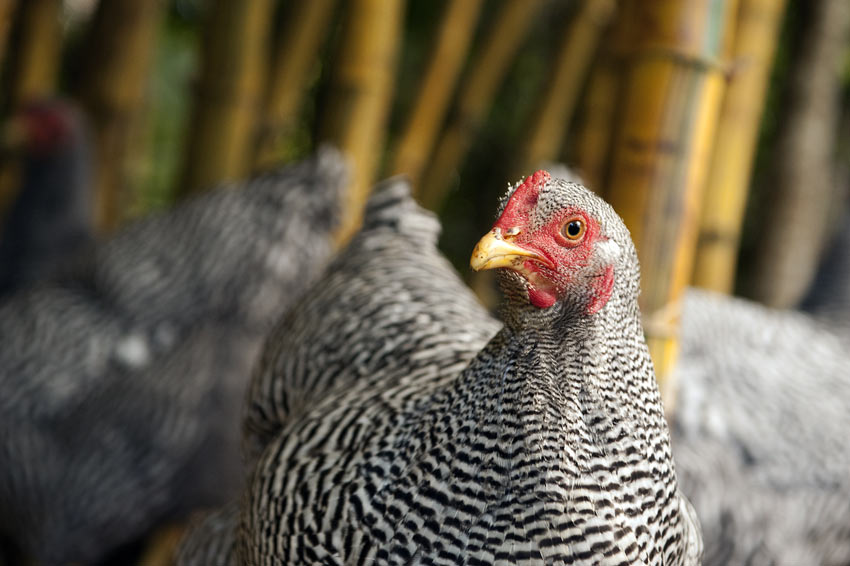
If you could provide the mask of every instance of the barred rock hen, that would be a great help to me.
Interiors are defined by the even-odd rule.
[[[637,311],[638,269],[635,251],[623,223],[605,203],[578,185],[552,180],[541,171],[510,191],[494,229],[477,245],[472,264],[478,269],[503,268],[505,327],[482,348],[462,371],[442,371],[432,362],[412,368],[396,361],[398,354],[415,362],[435,354],[420,343],[407,355],[404,334],[412,327],[394,323],[409,302],[420,304],[421,275],[409,279],[394,272],[370,280],[370,266],[382,266],[381,255],[372,261],[367,237],[351,254],[359,281],[308,297],[291,315],[290,322],[318,320],[327,313],[337,313],[338,347],[360,355],[350,360],[359,376],[336,381],[334,375],[348,366],[310,358],[303,342],[268,350],[264,363],[273,375],[258,397],[275,401],[251,410],[260,414],[262,446],[245,503],[238,552],[241,564],[349,564],[382,563],[487,564],[697,564],[701,547],[698,528],[688,503],[678,492],[665,422]],[[414,267],[427,243],[417,229],[405,235],[398,249]],[[336,384],[319,395],[306,395],[311,406],[301,409],[311,375]],[[388,285],[386,312],[372,294]],[[343,262],[325,274],[333,282]],[[441,318],[422,313],[423,322],[436,323]],[[480,323],[468,318],[463,327],[474,328]],[[438,349],[441,336],[434,333],[432,348]],[[358,345],[364,335],[375,342]]]
[[[0,297],[33,284],[55,273],[75,254],[93,243],[92,213],[93,209],[92,155],[89,131],[83,115],[69,103],[59,100],[47,100],[32,103],[10,119],[5,127],[7,142],[22,153],[21,185],[16,199],[2,223],[3,229],[0,235]]]
[[[282,319],[270,336],[249,390],[246,420],[247,459],[256,460],[269,443],[275,440],[282,430],[335,390],[344,390],[365,380],[378,384],[402,380],[444,381],[459,373],[501,326],[483,309],[436,247],[440,227],[433,215],[419,208],[409,195],[409,186],[398,178],[379,186],[367,206],[361,231],[321,277],[322,285],[315,288],[300,306]],[[206,519],[183,543],[180,564],[204,565],[238,563],[233,546],[238,518],[233,505]]]
[[[307,288],[331,252],[331,235],[338,218],[337,201],[347,173],[340,154],[328,148],[312,160],[260,177],[243,187],[224,189],[200,197],[166,213],[143,220],[98,246],[72,277],[13,296],[0,305],[0,525],[4,533],[43,564],[93,561],[111,549],[145,533],[155,521],[229,498],[240,486],[238,415],[251,366],[263,338],[282,309]]]
[[[691,500],[702,524],[706,566],[751,565],[850,564],[850,446],[845,437],[850,425],[850,357],[845,353],[850,319],[850,255],[845,253],[850,237],[849,222],[833,243],[822,264],[812,291],[803,305],[814,317],[800,312],[769,309],[749,301],[694,289],[687,290],[682,311],[681,350],[677,371],[678,390],[671,432],[681,491]],[[577,176],[561,164],[551,167],[554,176],[577,180]]]
[[[683,492],[693,501],[704,531],[706,565],[789,565],[807,564],[834,565],[850,563],[850,446],[846,440],[850,424],[850,358],[846,350],[846,339],[805,313],[767,308],[748,301],[692,290],[686,296],[682,320],[681,353],[678,370],[679,391],[672,430],[674,451]]]
[[[845,252],[850,239],[850,222],[846,221],[822,259],[815,281],[802,306],[803,312],[771,309],[745,300],[694,290],[689,291],[684,306],[677,409],[673,429],[674,451],[679,468],[682,488],[695,505],[703,525],[707,565],[796,565],[801,564],[850,565],[850,445],[846,440],[850,422],[850,357],[846,350],[850,325],[850,256]]]

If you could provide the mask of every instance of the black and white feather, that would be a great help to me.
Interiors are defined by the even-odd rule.
[[[111,549],[144,534],[157,521],[185,513],[196,506],[225,502],[241,486],[239,415],[250,370],[263,338],[281,311],[309,287],[332,252],[331,234],[338,221],[338,202],[346,177],[346,166],[336,150],[326,149],[309,161],[262,176],[243,185],[225,187],[187,202],[167,213],[144,219],[97,246],[69,277],[13,296],[0,305],[0,528],[43,565],[93,561]]]
[[[791,565],[804,564],[837,565],[850,563],[850,448],[846,432],[850,426],[850,363],[846,336],[806,313],[771,309],[745,300],[690,289],[684,304],[675,419],[672,428],[674,450],[683,492],[691,499],[703,525],[707,565],[747,564],[760,565]]]
[[[398,182],[372,199],[363,230],[323,276],[321,285],[290,312],[270,338],[249,394],[247,428],[249,455],[256,464],[241,511],[232,564],[696,564],[701,550],[698,527],[690,506],[678,492],[667,430],[637,311],[638,266],[628,232],[610,207],[578,185],[554,181],[545,187],[538,213],[545,214],[553,207],[576,204],[598,218],[616,247],[616,282],[612,300],[593,317],[576,317],[573,306],[559,304],[544,311],[533,308],[513,277],[506,277],[505,325],[500,331],[436,250],[436,222],[414,206]],[[181,564],[200,564],[189,551],[182,553]],[[203,547],[190,538],[183,550]],[[200,536],[216,529],[209,525],[195,532]]]

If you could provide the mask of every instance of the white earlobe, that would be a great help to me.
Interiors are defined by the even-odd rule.
[[[596,243],[596,252],[601,260],[606,263],[612,263],[617,259],[618,259],[621,253],[621,247],[615,242],[611,240],[606,240]]]

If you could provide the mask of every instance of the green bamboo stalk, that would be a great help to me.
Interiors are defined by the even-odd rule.
[[[766,98],[769,74],[775,51],[786,0],[741,0],[737,17],[731,76],[723,101],[701,213],[700,228],[693,278],[694,285],[731,294],[734,288],[739,245],[749,183],[764,103]]]
[[[122,2],[100,2],[91,24],[85,59],[85,68],[77,92],[92,123],[98,164],[95,180],[96,209],[95,222],[100,232],[108,232],[118,227],[124,218],[129,199],[130,161],[134,147],[138,147],[140,120],[144,109],[146,88],[150,77],[151,65],[163,3],[158,0],[122,0]]]

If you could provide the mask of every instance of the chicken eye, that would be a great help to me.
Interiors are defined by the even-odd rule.
[[[585,233],[585,223],[579,219],[571,219],[565,223],[562,229],[562,232],[565,237],[570,240],[575,241],[579,240]]]

